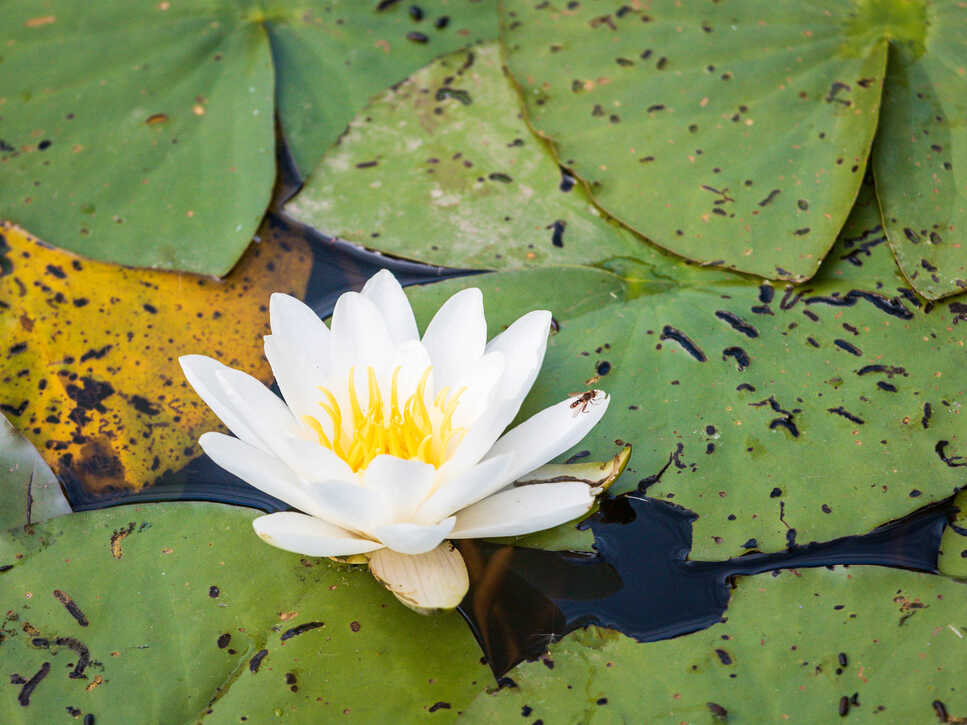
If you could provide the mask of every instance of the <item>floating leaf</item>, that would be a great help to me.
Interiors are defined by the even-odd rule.
[[[278,109],[285,138],[301,175],[306,176],[314,169],[325,151],[344,130],[352,117],[376,95],[436,57],[481,40],[491,40],[497,36],[496,10],[492,0],[423,0],[417,7],[401,2],[339,0],[313,3],[312,8],[288,1],[289,9],[266,13],[266,23],[276,67]]]
[[[0,390],[0,409],[43,454],[69,488],[103,493],[110,489],[138,489],[170,469],[179,468],[200,452],[195,445],[200,433],[220,427],[216,418],[185,381],[176,359],[187,352],[209,354],[269,382],[272,375],[264,358],[262,336],[268,333],[267,301],[273,291],[303,294],[313,260],[306,243],[296,238],[266,240],[252,247],[226,281],[176,273],[120,268],[49,247],[16,226],[0,225],[3,275],[0,279],[0,336],[4,341],[0,364],[5,383]]]
[[[519,116],[516,94],[501,70],[498,46],[492,43],[440,58],[400,85],[381,94],[350,125],[349,130],[329,152],[303,190],[285,209],[297,218],[336,236],[401,256],[449,266],[497,268],[594,262],[611,257],[643,256],[650,260],[660,256],[619,225],[606,221],[571,177],[563,175],[540,141],[535,139]]]
[[[268,204],[275,175],[274,94],[282,127],[297,165],[305,174],[368,98],[438,55],[495,34],[495,14],[491,3],[423,3],[425,18],[418,23],[397,3],[380,8],[373,2],[274,3],[220,0],[208,4],[102,2],[92,9],[67,0],[53,0],[42,5],[20,1],[5,6],[3,75],[0,84],[4,125],[0,139],[0,204],[6,217],[58,245],[93,258],[134,265],[222,275],[232,267],[250,241]]]
[[[36,522],[72,512],[53,473],[33,446],[14,429],[4,416],[0,415],[0,500],[4,501],[0,509],[0,530]]]
[[[964,205],[953,169],[964,106],[965,9],[957,3],[873,1],[815,6],[793,2],[702,5],[669,1],[611,9],[592,2],[570,6],[513,2],[502,5],[502,36],[509,68],[520,87],[530,121],[538,133],[552,142],[562,163],[583,179],[602,208],[662,246],[688,258],[777,279],[801,281],[812,277],[846,218],[858,188],[875,131],[878,135],[874,157],[884,218],[900,263],[917,290],[933,299],[967,288],[964,257],[954,239]],[[882,127],[877,131],[881,89],[884,97]]]
[[[947,2],[941,3],[910,3],[905,7],[909,17],[903,27],[904,33],[892,44],[879,131],[873,154],[873,165],[886,228],[899,264],[916,290],[931,300],[967,290],[967,254],[962,247],[962,233],[967,224],[967,191],[962,180],[967,163],[967,135],[962,121],[967,115],[967,10],[962,3]]]
[[[967,716],[967,692],[963,687],[961,662],[967,641],[963,619],[964,585],[935,576],[869,567],[841,567],[834,570],[815,569],[740,579],[724,621],[706,630],[675,639],[640,644],[613,631],[591,628],[553,645],[541,661],[519,665],[512,676],[517,687],[479,695],[465,715],[472,722],[508,722],[524,711],[529,721],[572,722],[578,713],[583,721],[714,724],[723,722],[778,723],[832,723],[849,714],[848,722],[936,722],[940,712],[954,718]]]
[[[156,2],[139,5],[115,1],[88,7],[66,0],[38,4],[18,1],[5,7],[3,74],[0,83],[4,122],[0,158],[4,170],[0,201],[5,217],[35,231],[46,240],[87,256],[131,265],[180,269],[210,274],[227,273],[251,240],[269,200],[274,178],[273,71],[265,29],[252,18],[251,3],[215,2],[201,12],[191,3]]]
[[[492,335],[526,309],[547,307],[561,326],[551,338],[543,370],[522,411],[522,418],[561,398],[563,392],[602,387],[614,397],[608,413],[586,440],[563,457],[586,449],[599,458],[619,438],[635,446],[634,459],[614,490],[642,489],[697,512],[692,559],[720,559],[754,549],[768,551],[864,531],[952,493],[965,482],[962,458],[967,450],[959,411],[967,380],[963,359],[967,317],[957,302],[922,308],[916,296],[898,279],[873,206],[865,202],[856,209],[826,267],[810,286],[777,288],[732,278],[702,284],[686,277],[678,283],[644,265],[613,272],[575,267],[503,272],[412,290],[411,297],[421,321],[448,295],[463,286],[482,286]]]
[[[812,276],[843,225],[860,185],[875,127],[888,48],[878,35],[851,31],[852,4],[813,6],[795,2],[698,5],[664,2],[613,11],[593,2],[573,6],[511,2],[502,6],[502,36],[510,71],[520,86],[528,117],[539,134],[551,140],[562,163],[584,179],[600,206],[660,245],[690,259],[773,278],[800,281]]]
[[[8,724],[60,722],[71,707],[99,722],[213,723],[267,723],[284,713],[287,723],[313,723],[336,718],[367,722],[447,718],[454,715],[492,680],[469,633],[457,614],[423,617],[407,611],[364,569],[288,553],[260,543],[251,528],[252,510],[212,504],[168,503],[84,512],[0,536],[0,565],[14,565],[2,574],[4,691],[0,703],[0,720]]]

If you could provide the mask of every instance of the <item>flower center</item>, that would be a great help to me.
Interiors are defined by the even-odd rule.
[[[316,432],[320,444],[332,451],[346,462],[354,472],[364,469],[376,456],[387,454],[406,460],[417,459],[439,468],[445,460],[450,446],[461,439],[466,429],[453,427],[453,415],[465,387],[451,396],[448,388],[442,389],[431,403],[427,406],[426,387],[432,367],[426,369],[412,395],[400,407],[398,389],[399,366],[393,372],[388,408],[384,403],[375,372],[371,366],[368,371],[368,401],[365,409],[361,408],[356,391],[354,370],[350,370],[348,383],[349,415],[345,416],[336,398],[329,389],[319,386],[325,400],[319,402],[332,424],[333,436],[329,437],[319,419],[307,414],[303,419]]]

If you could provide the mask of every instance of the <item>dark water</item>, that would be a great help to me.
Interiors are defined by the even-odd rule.
[[[881,565],[935,573],[941,536],[954,510],[951,499],[929,506],[863,535],[794,547],[784,552],[770,554],[754,553],[721,562],[688,561],[694,513],[665,501],[631,493],[603,500],[599,511],[582,523],[593,531],[597,554],[578,554],[500,546],[481,541],[458,542],[471,573],[471,588],[460,608],[498,678],[522,660],[539,657],[550,643],[579,627],[597,625],[615,629],[640,641],[655,641],[703,629],[719,622],[727,607],[734,577],[786,569],[851,564]]]
[[[640,641],[660,640],[706,628],[720,620],[728,605],[733,577],[785,569],[850,564],[874,564],[935,573],[941,535],[954,509],[951,499],[927,507],[865,535],[799,546],[777,554],[754,553],[721,562],[689,561],[694,513],[665,501],[649,498],[641,491],[602,500],[600,510],[583,523],[594,533],[596,553],[553,552],[472,541],[459,542],[470,572],[471,588],[459,609],[482,648],[496,677],[500,677],[520,661],[541,656],[548,644],[581,626],[598,625],[612,628]],[[284,144],[279,146],[279,173],[273,201],[258,234],[263,238],[303,239],[311,248],[314,258],[305,301],[324,318],[330,314],[339,293],[360,287],[377,270],[388,267],[405,286],[477,273],[423,265],[366,251],[291,220],[278,210],[301,186]],[[200,500],[243,505],[269,512],[288,509],[286,505],[241,481],[202,456],[178,471],[168,473],[147,489],[95,497],[78,487],[67,492],[75,511],[138,502]]]

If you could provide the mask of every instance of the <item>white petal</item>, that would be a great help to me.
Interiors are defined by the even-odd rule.
[[[218,433],[204,433],[199,440],[201,447],[218,465],[259,489],[315,517],[350,530],[360,531],[392,521],[381,496],[356,484],[336,480],[305,483],[299,480],[293,471],[280,460],[238,439]]]
[[[400,406],[414,393],[420,380],[425,372],[432,365],[428,351],[418,339],[403,343],[397,348],[388,372],[388,379],[380,381],[381,387],[386,404],[390,403],[390,392],[393,372],[397,367],[401,370],[398,375],[398,398]],[[427,386],[427,393],[433,390],[433,376],[432,371]]]
[[[216,464],[260,490],[283,501],[292,506],[317,516],[314,503],[292,470],[277,458],[241,440],[217,432],[207,432],[200,437],[199,444],[205,452]]]
[[[320,410],[317,403],[322,398],[317,388],[326,380],[325,372],[328,367],[328,362],[317,363],[297,353],[288,352],[279,339],[272,335],[264,336],[264,351],[283,397],[300,424],[304,415],[317,415]]]
[[[394,520],[390,509],[382,495],[359,484],[335,480],[308,483],[305,487],[308,495],[313,503],[314,509],[305,509],[308,513],[353,531],[369,533],[377,527],[388,524]]]
[[[300,300],[282,293],[273,293],[270,298],[270,324],[273,335],[286,355],[298,355],[323,366],[328,359],[331,340],[331,333],[325,324],[313,310]]]
[[[214,371],[214,377],[220,384],[227,399],[235,409],[241,413],[246,423],[265,445],[259,448],[268,449],[277,456],[284,458],[284,437],[297,429],[294,417],[287,405],[259,381],[246,373],[230,368],[224,367]]]
[[[508,413],[516,404],[512,399],[496,399],[470,427],[460,441],[456,450],[450,453],[448,459],[438,471],[447,480],[455,480],[465,474],[487,454],[507,425]]]
[[[425,501],[431,490],[436,476],[436,470],[432,465],[416,460],[405,460],[389,455],[378,455],[370,462],[363,473],[363,484],[369,489],[379,493],[385,500],[390,511],[391,521],[405,521],[410,520],[417,508]],[[431,523],[437,523],[438,519]]]
[[[449,542],[444,541],[433,550],[419,555],[404,555],[385,548],[376,551],[369,559],[370,572],[405,605],[422,614],[454,608],[460,604],[469,587],[469,579],[466,565],[459,550]]]
[[[332,373],[342,385],[345,381],[345,375],[351,367],[364,374],[371,365],[379,375],[390,362],[394,347],[383,315],[371,300],[356,292],[346,292],[339,297],[334,308],[331,324],[332,336],[331,358],[333,362]],[[360,394],[361,402],[363,397],[361,389]]]
[[[243,411],[236,408],[223,388],[216,374],[220,371],[229,369],[221,363],[211,358],[201,355],[187,355],[179,357],[179,361],[186,378],[198,394],[224,424],[238,437],[265,452],[270,451],[246,419]]]
[[[369,533],[380,540],[386,547],[403,554],[422,554],[435,548],[448,536],[455,524],[455,517],[450,517],[437,524],[429,526],[409,523],[396,523],[374,528]]]
[[[551,312],[544,310],[536,310],[525,314],[489,342],[486,347],[486,352],[499,351],[505,355],[506,363],[505,371],[501,384],[501,389],[505,397],[516,397],[519,405],[507,423],[518,413],[519,406],[533,385],[542,365],[546,350],[551,321]]]
[[[382,548],[382,543],[360,538],[345,530],[316,518],[295,512],[280,512],[259,517],[252,521],[253,527],[258,536],[267,543],[285,550],[311,556],[346,556],[365,553]]]
[[[389,270],[383,269],[378,272],[369,279],[361,290],[361,294],[371,300],[379,310],[383,316],[393,342],[397,345],[407,341],[419,339],[418,331],[414,315],[410,304],[401,286],[395,277]]]
[[[284,453],[280,456],[300,478],[307,483],[338,480],[353,483],[357,481],[356,475],[345,461],[328,449],[321,445],[315,440],[307,440],[294,436],[287,436],[284,442]]]
[[[511,480],[536,469],[581,441],[606,412],[611,399],[602,391],[594,391],[595,397],[591,400],[573,407],[578,399],[569,398],[541,411],[503,435],[492,447],[486,458],[494,457],[509,452],[516,452]]]
[[[481,291],[476,288],[468,288],[455,294],[444,303],[430,322],[423,336],[423,343],[430,355],[434,368],[436,392],[448,386],[452,389],[463,373],[483,355],[486,343],[486,326]]]
[[[456,516],[458,522],[449,535],[450,538],[474,538],[521,535],[553,527],[576,518],[589,510],[594,502],[593,489],[582,483],[547,483],[509,489],[493,495],[461,511]]]
[[[512,454],[506,454],[488,460],[474,467],[457,479],[444,482],[420,508],[415,515],[415,520],[422,523],[434,523],[498,491],[512,481],[507,475],[513,458]]]
[[[463,389],[457,408],[454,413],[453,422],[454,427],[468,427],[481,417],[483,413],[493,405],[495,396],[501,396],[502,392],[497,390],[505,371],[505,355],[498,350],[483,355],[469,370],[464,373],[450,392],[451,395]]]

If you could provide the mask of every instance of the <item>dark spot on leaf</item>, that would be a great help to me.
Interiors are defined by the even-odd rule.
[[[834,345],[844,350],[849,353],[857,356],[861,356],[862,352],[859,348],[844,340],[838,338],[834,340]]]
[[[268,649],[262,649],[253,656],[249,662],[249,668],[252,673],[257,673],[263,660],[268,654]]]
[[[758,202],[758,206],[764,207],[771,203],[782,191],[778,189],[773,189],[765,198]]]
[[[285,641],[291,638],[320,627],[324,626],[324,623],[320,621],[315,621],[302,624],[285,631],[280,638],[281,641]]]
[[[687,352],[695,359],[700,362],[705,362],[708,358],[697,344],[681,331],[668,325],[664,325],[660,338],[662,340],[670,339],[677,342]]]
[[[828,412],[841,416],[854,423],[862,425],[866,422],[862,419],[846,410],[842,405],[837,407],[827,409]]]

